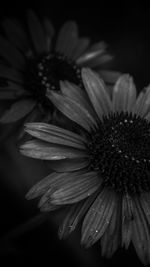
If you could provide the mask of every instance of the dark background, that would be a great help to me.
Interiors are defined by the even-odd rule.
[[[28,159],[23,157],[17,152],[14,142],[13,136],[6,142],[0,142],[0,266],[5,266],[14,263],[19,266],[46,266],[58,266],[62,265],[67,266],[114,266],[127,265],[133,263],[137,266],[142,266],[136,255],[132,246],[126,251],[123,249],[119,249],[112,259],[108,260],[100,257],[100,244],[98,243],[91,248],[86,250],[80,246],[80,225],[77,229],[66,241],[60,241],[57,236],[58,225],[62,218],[63,212],[57,213],[51,213],[46,220],[41,218],[36,207],[37,201],[32,201],[28,202],[24,197],[29,188],[37,181],[41,179],[45,176],[46,172],[44,164],[39,161]],[[108,2],[92,8],[92,1],[90,7],[77,7],[73,1],[71,8],[64,4],[63,1],[40,1],[30,6],[41,18],[47,15],[53,23],[57,31],[66,20],[76,20],[79,26],[80,35],[85,36],[90,36],[93,42],[104,40],[109,44],[108,50],[115,56],[111,68],[123,72],[129,73],[133,76],[139,91],[150,83],[150,9],[137,4],[134,7],[122,5],[114,7],[110,7]],[[11,7],[9,4],[0,8],[0,20],[6,17],[15,17],[25,21],[27,7],[24,4]]]

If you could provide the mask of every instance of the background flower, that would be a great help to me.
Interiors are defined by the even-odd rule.
[[[49,99],[47,99],[46,94],[47,90],[59,90],[59,84],[60,80],[67,80],[82,87],[81,74],[81,66],[89,66],[97,70],[98,73],[103,76],[110,85],[115,81],[118,74],[117,72],[102,70],[105,66],[104,64],[113,58],[106,52],[106,44],[102,42],[91,44],[89,38],[81,38],[79,37],[77,24],[73,21],[69,21],[64,24],[57,35],[55,35],[55,31],[49,19],[45,18],[41,22],[33,11],[28,11],[27,16],[27,22],[28,30],[24,29],[20,22],[15,19],[5,19],[3,22],[3,27],[5,36],[0,35],[0,55],[2,59],[0,66],[0,97],[1,101],[6,101],[7,108],[4,112],[0,121],[3,123],[15,122],[23,118],[25,122],[30,121],[50,121],[53,110],[53,106]]]
[[[82,225],[82,236],[81,243],[88,247],[92,245],[100,239],[102,254],[110,258],[120,245],[127,249],[132,241],[139,257],[143,263],[147,264],[150,260],[150,253],[149,249],[150,245],[149,226],[150,178],[149,174],[150,168],[150,155],[149,151],[150,141],[149,133],[150,123],[150,107],[149,103],[150,95],[150,88],[149,86],[136,97],[136,89],[132,79],[129,75],[122,75],[117,81],[113,89],[112,97],[108,94],[103,81],[95,73],[90,70],[83,69],[82,74],[83,81],[87,94],[79,88],[62,84],[61,88],[63,95],[52,91],[48,96],[55,105],[65,115],[80,126],[79,134],[51,125],[40,123],[31,123],[26,125],[26,131],[33,136],[41,140],[33,140],[26,143],[21,147],[21,152],[27,156],[39,159],[51,161],[51,168],[56,171],[49,175],[37,184],[28,192],[27,197],[29,199],[40,197],[39,207],[43,211],[51,211],[68,204],[68,213],[60,229],[60,238],[65,237],[74,230],[78,222],[84,217]]]

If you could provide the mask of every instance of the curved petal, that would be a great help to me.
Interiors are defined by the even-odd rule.
[[[37,53],[40,54],[46,51],[46,38],[43,26],[40,22],[38,18],[35,13],[31,10],[29,10],[27,14],[27,20],[32,41],[33,41],[34,46]]]
[[[67,56],[68,57],[70,57],[77,43],[78,39],[78,31],[77,24],[73,21],[67,21],[60,30],[60,32],[59,32],[56,44],[56,51],[60,52]]]
[[[78,135],[76,135],[66,130],[60,128],[53,125],[52,126],[48,124],[40,123],[28,123],[30,124],[26,124],[26,126],[25,130],[31,135],[44,141],[46,141],[50,143],[61,144],[59,145],[69,146],[81,149],[85,149],[85,147],[83,143],[84,142],[80,140],[80,135],[78,139],[77,140]]]
[[[59,162],[57,161],[53,161],[48,163],[48,167],[53,170],[59,172],[71,172],[86,168],[88,166],[89,162],[87,158],[81,158],[79,159],[71,159],[59,160]]]
[[[60,205],[69,204],[73,203],[78,202],[92,195],[99,187],[101,183],[101,181],[97,174],[95,172],[91,172],[83,173],[78,172],[70,174],[70,179],[62,186],[57,188],[51,195],[51,203],[53,204]]]
[[[94,118],[89,114],[88,110],[84,108],[81,104],[74,101],[67,97],[61,95],[57,93],[51,91],[47,96],[58,109],[65,115],[70,119],[78,124],[84,128],[88,131],[93,127]]]
[[[66,213],[67,213],[64,220],[59,228],[59,237],[60,239],[65,238],[67,238],[70,233],[75,230],[76,227],[79,222],[85,214],[95,199],[97,195],[97,192],[96,192],[93,194],[85,200],[81,201],[78,203],[72,204],[74,205],[68,207]]]
[[[135,198],[134,201],[134,219],[132,223],[132,240],[136,251],[138,256],[143,263],[146,264],[150,263],[150,236],[148,226],[145,218],[141,208],[139,199]]]
[[[33,107],[34,108],[36,104],[36,102],[31,99],[26,99],[18,101],[13,104],[12,104],[11,108],[4,113],[0,120],[1,123],[7,123],[14,122],[22,118],[32,111]]]
[[[87,214],[84,220],[82,227],[82,238],[81,243],[88,247],[92,245],[99,239],[100,239],[106,230],[110,222],[112,215],[113,214],[116,201],[116,197],[114,193],[105,189],[99,194],[99,195],[94,202]]]
[[[80,38],[77,43],[77,44],[72,53],[71,58],[77,62],[77,59],[86,51],[90,44],[90,40],[87,38]]]
[[[107,229],[101,239],[101,252],[102,256],[109,258],[113,255],[120,245],[121,243],[121,221],[120,223],[121,215],[121,200],[119,196],[116,201],[116,204],[109,224]]]
[[[50,145],[46,142],[38,141],[31,141],[27,142],[19,148],[21,149],[20,151],[23,155],[34,158],[45,160],[59,160],[69,158],[82,158],[87,156],[85,151],[82,151],[80,150],[67,147],[60,146],[54,145]]]
[[[78,103],[86,109],[90,116],[93,123],[93,124],[97,125],[96,122],[97,121],[92,119],[95,118],[96,118],[96,114],[91,104],[85,91],[84,91],[79,87],[75,85],[70,83],[67,81],[63,82],[60,82],[60,84],[61,90],[64,96],[68,97],[75,102]]]
[[[112,104],[109,96],[105,88],[105,84],[104,83],[98,76],[98,75],[89,69],[83,69],[82,72],[82,76],[84,85],[87,92],[90,100],[92,103],[95,110],[97,114],[100,119],[102,118],[102,115],[107,115],[112,109]]]
[[[29,50],[29,46],[28,39],[23,29],[18,21],[14,19],[8,19],[8,18],[4,20],[2,24],[8,39],[18,48],[23,52]]]
[[[45,18],[44,17],[43,25],[45,29],[46,39],[47,52],[49,52],[51,47],[52,39],[55,33],[54,27],[53,26],[49,19]]]
[[[133,206],[132,199],[129,195],[124,195],[122,201],[122,245],[125,245],[126,250],[127,249],[129,245],[131,240],[132,230],[132,221],[134,218],[134,210]]]
[[[8,80],[14,81],[17,82],[23,83],[23,77],[22,73],[18,71],[13,68],[9,67],[5,65],[0,64],[0,77],[3,77],[7,79]]]
[[[7,41],[4,37],[0,36],[0,54],[9,64],[17,69],[22,70],[24,69],[25,59],[23,56],[15,46],[12,46],[14,45],[8,42],[10,41]]]
[[[127,74],[123,74],[125,75],[121,75],[114,86],[113,91],[113,95],[112,99],[113,103],[113,108],[114,112],[119,111],[119,112],[122,111],[127,112],[125,111],[131,112],[132,108],[136,101],[136,88],[132,78]]]
[[[150,85],[145,88],[144,89],[139,95],[136,102],[134,107],[133,109],[134,113],[137,113],[135,114],[142,116],[140,117],[144,117],[148,116],[148,114],[150,111]]]

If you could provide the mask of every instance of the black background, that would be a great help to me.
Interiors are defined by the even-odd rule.
[[[136,255],[132,246],[126,251],[123,249],[119,249],[112,259],[108,260],[100,257],[100,244],[98,243],[91,248],[86,250],[80,246],[80,227],[65,241],[60,241],[57,236],[58,225],[62,218],[62,213],[51,213],[49,219],[41,223],[36,220],[34,228],[30,222],[29,226],[25,223],[38,214],[38,210],[36,207],[37,201],[28,202],[24,197],[29,188],[37,181],[43,178],[47,172],[42,162],[21,157],[15,147],[13,135],[7,142],[1,142],[0,147],[0,266],[5,266],[14,263],[19,266],[46,266],[58,266],[62,265],[67,266],[116,266],[125,265],[133,263],[137,266],[142,266]],[[133,76],[139,91],[150,83],[150,25],[149,8],[137,4],[133,7],[123,4],[119,6],[110,7],[108,3],[93,7],[91,2],[90,7],[77,7],[73,1],[70,8],[62,2],[47,1],[40,1],[30,6],[41,18],[47,15],[53,23],[57,31],[66,20],[76,20],[79,26],[80,35],[85,36],[90,36],[93,41],[105,40],[109,45],[108,50],[115,56],[111,68],[123,72],[129,73]],[[23,4],[11,6],[9,5],[1,6],[0,15],[1,22],[6,17],[16,17],[21,20],[25,20],[27,7]],[[24,228],[19,226],[25,224]]]

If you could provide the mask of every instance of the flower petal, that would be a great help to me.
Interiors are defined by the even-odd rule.
[[[19,22],[15,19],[8,19],[8,18],[4,20],[2,24],[8,39],[18,48],[22,51],[24,52],[28,50],[29,50],[29,45],[28,40],[23,28],[21,26]]]
[[[81,158],[86,157],[86,153],[85,152],[80,150],[67,147],[60,146],[54,145],[50,145],[46,142],[38,141],[30,141],[21,146],[21,151],[20,151],[23,155],[34,158],[45,160],[59,160],[69,158]]]
[[[43,123],[28,123],[30,124],[26,124],[26,132],[27,132],[33,136],[40,139],[48,142],[62,145],[67,146],[69,146],[81,149],[85,149],[85,147],[82,140],[81,142],[81,140],[80,135],[77,139],[78,135],[72,133],[66,130],[60,128],[56,126]]]
[[[148,264],[150,261],[150,239],[148,226],[141,208],[139,199],[135,198],[134,201],[135,205],[134,206],[134,219],[132,223],[132,239],[136,252],[140,259],[144,264]]]
[[[87,109],[86,109],[79,103],[75,102],[69,98],[61,95],[52,91],[47,95],[47,96],[58,109],[65,115],[70,119],[86,129],[89,132],[93,125],[93,117],[91,120],[91,117]]]
[[[105,88],[105,84],[104,83],[98,76],[98,75],[89,69],[83,69],[82,72],[82,76],[84,85],[89,97],[98,116],[101,120],[101,118],[103,114],[105,115],[109,113],[112,109],[112,104],[109,96]]]
[[[60,52],[67,56],[68,57],[70,57],[77,43],[78,39],[78,31],[77,24],[73,21],[69,21],[65,23],[61,29],[58,35],[58,38],[56,44],[56,51]]]
[[[83,169],[88,166],[89,162],[88,159],[84,158],[79,158],[81,159],[71,159],[59,160],[59,162],[57,161],[48,162],[48,167],[53,170],[59,172],[71,172],[77,170]]]
[[[106,83],[110,84],[114,84],[121,75],[121,73],[117,71],[107,70],[102,70],[98,71],[98,72],[100,76],[105,82]]]
[[[91,41],[87,38],[80,38],[77,43],[77,44],[72,53],[71,59],[72,57],[72,59],[77,61],[77,60],[86,50],[89,46],[90,42]]]
[[[76,63],[77,61],[77,64],[87,66],[86,64],[99,56],[100,56],[104,53],[106,48],[106,44],[104,42],[100,42],[98,43],[97,43],[89,47],[90,48],[86,51],[87,52],[83,54],[82,52],[82,55],[77,59]]]
[[[18,101],[13,104],[12,104],[11,108],[4,113],[0,120],[1,123],[7,123],[14,122],[22,118],[32,111],[33,107],[34,108],[36,104],[36,102],[31,99],[26,99]]]
[[[11,66],[15,67],[16,69],[23,70],[25,62],[25,58],[23,56],[16,47],[15,47],[4,38],[5,37],[0,36],[0,54],[7,62],[11,64]]]
[[[144,117],[148,116],[148,115],[150,111],[150,84],[148,87],[144,88],[144,89],[139,95],[135,104],[134,111],[134,112],[142,117]]]
[[[82,228],[82,238],[81,243],[88,247],[92,245],[99,239],[100,239],[106,230],[110,222],[110,220],[114,211],[114,209],[116,201],[116,197],[114,193],[105,189],[99,194],[99,195],[94,202],[87,214],[84,220]]]
[[[113,255],[118,248],[121,243],[121,238],[120,234],[121,230],[121,225],[120,221],[121,215],[121,207],[120,203],[121,203],[120,197],[118,197],[117,201],[116,199],[116,204],[109,224],[107,229],[101,239],[101,252],[102,256],[109,258]]]
[[[77,172],[75,173],[71,173],[69,179],[65,184],[54,191],[51,196],[51,203],[53,204],[60,205],[69,204],[73,203],[78,202],[88,197],[94,193],[99,187],[101,183],[101,181],[100,179],[95,172],[89,172],[85,173]]]
[[[29,199],[33,199],[38,197],[44,194],[50,189],[57,186],[57,185],[61,185],[64,181],[65,178],[66,180],[67,173],[57,173],[55,172],[50,174],[40,181],[33,186],[26,195],[26,197],[29,201]]]
[[[18,71],[13,68],[11,68],[5,65],[0,65],[0,77],[3,77],[7,79],[7,80],[11,80],[11,81],[23,83],[23,77],[21,73],[21,72]]]
[[[124,195],[122,201],[122,245],[125,245],[126,250],[127,249],[129,245],[131,240],[132,228],[132,221],[134,217],[134,210],[133,206],[132,199],[129,195]]]
[[[54,35],[55,31],[53,26],[49,19],[45,18],[44,19],[43,24],[45,29],[46,39],[47,48],[47,52],[49,52],[51,47],[52,39]]]
[[[84,107],[87,111],[87,113],[91,120],[93,124],[97,125],[96,120],[95,121],[96,114],[89,100],[85,91],[84,91],[79,87],[66,81],[64,82],[60,82],[60,84],[61,90],[64,96],[68,97],[73,101],[79,104]]]
[[[34,46],[37,53],[40,54],[44,52],[46,52],[46,37],[44,31],[44,29],[41,24],[38,18],[35,13],[31,10],[29,10],[27,14],[27,18],[29,29]]]
[[[113,106],[114,112],[117,111],[122,111],[127,112],[125,111],[131,112],[131,111],[136,100],[136,88],[132,78],[127,74],[123,74],[125,75],[121,75],[114,86],[113,91]]]
[[[76,227],[79,222],[85,214],[86,212],[89,208],[95,199],[97,195],[97,192],[96,192],[93,194],[85,200],[81,201],[78,203],[76,203],[71,206],[69,205],[67,208],[66,215],[64,220],[59,228],[59,237],[60,239],[65,238],[67,238],[70,233],[75,230]]]

